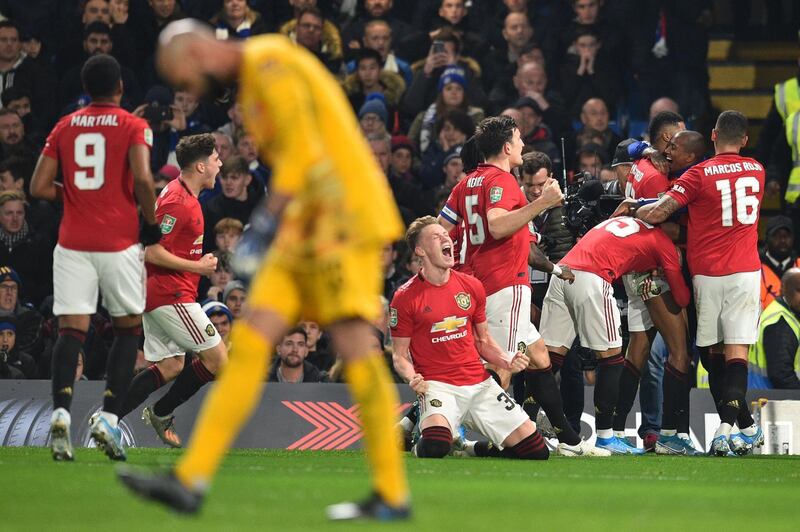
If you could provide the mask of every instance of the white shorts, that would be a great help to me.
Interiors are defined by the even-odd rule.
[[[66,315],[91,315],[97,311],[98,295],[102,293],[103,305],[112,317],[142,314],[145,308],[146,276],[144,265],[144,252],[141,244],[135,244],[124,250],[116,252],[92,252],[67,249],[57,245],[53,253],[53,267],[54,297],[53,314],[57,316]]]
[[[501,348],[513,356],[518,350],[518,345],[523,342],[527,347],[537,341],[541,336],[530,320],[531,308],[531,290],[529,285],[514,285],[500,290],[488,296],[486,302],[486,314],[489,333]]]
[[[575,280],[573,285],[552,275],[544,300],[540,326],[545,345],[552,347],[570,347],[578,335],[582,346],[599,352],[622,346],[620,314],[611,284],[593,273],[574,270]]]
[[[420,425],[430,416],[438,414],[445,417],[452,431],[462,424],[481,433],[493,443],[502,448],[502,444],[510,434],[530,419],[521,408],[491,377],[476,385],[458,386],[437,381],[428,381],[428,392],[420,397]]]
[[[722,342],[726,344],[741,344],[750,345],[756,343],[758,336],[758,324],[761,311],[760,300],[760,271],[738,273],[717,277],[698,275],[693,276],[693,287],[697,312],[697,335],[696,342],[699,347],[711,346]]]
[[[646,304],[641,295],[637,293],[636,278],[636,274],[627,274],[623,276],[623,283],[628,300],[628,330],[632,332],[644,332],[654,327],[654,325],[647,309]],[[662,278],[656,277],[647,281],[655,286],[659,293],[663,293],[670,290],[668,283]]]
[[[184,355],[186,351],[201,352],[217,346],[222,341],[218,332],[198,303],[180,303],[171,305],[166,305],[153,309],[143,315],[144,345],[145,360],[152,362],[157,362],[166,358]]]

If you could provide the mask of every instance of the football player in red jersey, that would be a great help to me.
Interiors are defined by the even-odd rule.
[[[509,170],[522,164],[522,140],[513,118],[501,116],[484,119],[479,125],[475,137],[476,144],[486,161],[455,186],[439,216],[439,223],[449,230],[461,223],[465,224],[466,266],[483,284],[487,294],[487,319],[490,335],[511,356],[523,345],[531,361],[525,380],[534,398],[546,412],[559,437],[559,451],[573,456],[596,452],[585,444],[566,420],[560,395],[546,347],[530,318],[531,294],[528,264],[531,236],[528,225],[530,221],[548,208],[560,202],[563,197],[557,181],[551,178],[545,182],[541,196],[530,203]],[[559,271],[554,274],[568,277],[569,273]]]
[[[620,316],[611,284],[624,274],[634,271],[650,271],[661,268],[677,304],[683,308],[689,303],[689,292],[682,276],[678,251],[665,233],[656,227],[628,217],[617,217],[602,222],[587,232],[561,261],[571,269],[575,277],[575,282],[571,284],[552,276],[543,304],[541,323],[541,333],[548,350],[556,356],[564,356],[578,335],[582,346],[593,350],[598,358],[597,374],[594,395],[597,440],[596,446],[616,454],[642,454],[644,450],[633,448],[613,435],[612,422],[618,397],[620,375],[624,358],[621,354]],[[664,417],[673,416],[680,405],[673,401],[674,394],[664,394]]]
[[[125,460],[118,420],[118,413],[131,380],[141,332],[141,317],[145,304],[144,266],[142,245],[156,244],[161,236],[155,217],[154,185],[150,169],[150,151],[152,132],[145,121],[120,108],[119,104],[123,91],[119,64],[109,55],[97,55],[86,61],[81,72],[83,86],[93,102],[88,106],[62,118],[51,131],[32,177],[31,192],[35,198],[64,201],[64,213],[54,254],[54,314],[58,316],[59,334],[53,353],[52,386],[54,411],[51,420],[51,449],[55,460],[73,460],[69,431],[70,419],[69,411],[78,356],[89,327],[90,315],[96,312],[99,291],[113,322],[115,337],[107,362],[107,380],[102,409],[92,420],[91,435],[111,459]],[[144,224],[140,232],[136,201],[143,212]],[[54,182],[59,169],[64,178],[63,185]]]
[[[208,133],[181,138],[175,150],[181,174],[164,188],[157,201],[156,216],[162,235],[160,242],[145,249],[147,273],[147,298],[143,322],[145,339],[144,356],[152,364],[133,379],[119,416],[123,417],[141,404],[154,391],[169,382],[175,381],[166,394],[153,405],[145,408],[141,417],[152,427],[163,442],[173,447],[181,447],[181,440],[172,428],[174,421],[173,410],[192,396],[206,383],[211,381],[218,370],[227,360],[227,349],[218,332],[196,300],[199,276],[213,274],[218,260],[213,254],[202,255],[204,230],[203,216],[198,197],[201,192],[213,188],[222,163],[216,150],[214,137]],[[189,365],[184,364],[186,351],[191,351],[199,355]]]
[[[482,433],[503,450],[504,456],[522,459],[548,459],[549,452],[535,425],[489,374],[481,362],[482,358],[498,367],[517,373],[528,366],[528,358],[521,353],[516,353],[511,360],[490,335],[485,313],[486,297],[482,284],[475,277],[454,271],[453,243],[446,230],[431,216],[416,219],[409,227],[406,238],[409,247],[422,261],[421,271],[395,292],[390,311],[390,324],[393,336],[394,364],[398,373],[419,396],[421,437],[413,450],[417,457],[440,458],[450,453],[454,431],[462,423]]]
[[[624,437],[626,419],[635,399],[640,383],[640,375],[651,354],[651,346],[657,330],[666,344],[669,357],[664,367],[663,394],[677,394],[674,400],[682,402],[685,406],[680,409],[678,419],[669,414],[663,418],[659,434],[649,432],[643,436],[646,450],[664,454],[680,454],[693,455],[697,453],[689,436],[689,387],[688,375],[690,360],[687,344],[687,324],[681,308],[677,306],[664,280],[647,272],[635,272],[622,276],[628,300],[628,326],[630,337],[620,383],[620,389],[614,422],[614,433],[623,443],[628,442]],[[704,139],[698,132],[685,132],[683,118],[676,113],[665,111],[655,116],[650,124],[650,137],[657,152],[666,155],[670,153],[671,139],[677,138],[681,149],[674,153],[675,159],[668,157],[670,175],[661,171],[647,158],[639,159],[631,168],[626,189],[626,196],[633,199],[658,198],[670,188],[670,180],[690,166],[703,159],[706,147]],[[680,239],[681,229],[677,223],[667,222],[659,226],[674,242]]]
[[[748,349],[757,339],[760,310],[760,263],[757,245],[760,205],[764,190],[765,174],[763,166],[753,159],[740,156],[739,152],[747,143],[747,120],[741,112],[729,110],[721,113],[712,132],[716,156],[691,168],[674,182],[669,192],[656,202],[639,208],[635,202],[629,202],[629,212],[650,223],[661,223],[683,206],[688,206],[687,259],[695,291],[698,319],[697,346],[718,354],[721,347],[724,356],[724,366],[720,355],[713,356],[709,376],[715,383],[716,397],[721,423],[710,446],[713,454],[724,456],[730,453],[745,454],[754,447],[763,444],[763,432],[753,421],[746,408]],[[732,425],[738,421],[740,431],[731,436]]]

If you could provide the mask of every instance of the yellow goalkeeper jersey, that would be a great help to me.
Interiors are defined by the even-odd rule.
[[[368,144],[360,130],[354,113],[337,81],[312,54],[278,34],[249,38],[245,44],[244,60],[240,76],[240,100],[247,129],[256,139],[262,159],[270,165],[273,171],[269,191],[294,197],[285,210],[281,227],[274,246],[278,251],[298,258],[323,255],[332,250],[353,246],[382,244],[396,240],[402,235],[403,225],[386,178],[374,158]]]

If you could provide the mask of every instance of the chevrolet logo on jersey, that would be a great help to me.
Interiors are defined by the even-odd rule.
[[[450,316],[445,318],[441,321],[433,324],[431,328],[431,333],[440,332],[445,332],[449,333],[457,331],[460,328],[466,326],[467,322],[467,317],[460,317]]]

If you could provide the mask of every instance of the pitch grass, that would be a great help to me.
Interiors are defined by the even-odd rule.
[[[406,460],[413,493],[413,522],[384,525],[372,523],[327,523],[324,518],[324,506],[367,494],[367,474],[361,452],[298,452],[267,450],[237,450],[228,457],[199,517],[180,517],[130,496],[114,477],[112,464],[95,449],[78,449],[75,463],[54,463],[45,448],[0,448],[0,530],[96,530],[124,531],[277,530],[408,530],[421,531],[472,530],[481,531],[578,530],[680,530],[685,532],[703,529],[763,531],[800,529],[800,457],[692,458],[647,456],[634,458],[574,459],[555,457],[546,462],[524,462],[496,459],[450,458],[442,460]],[[128,464],[163,468],[173,462],[180,453],[164,449],[131,449]]]

